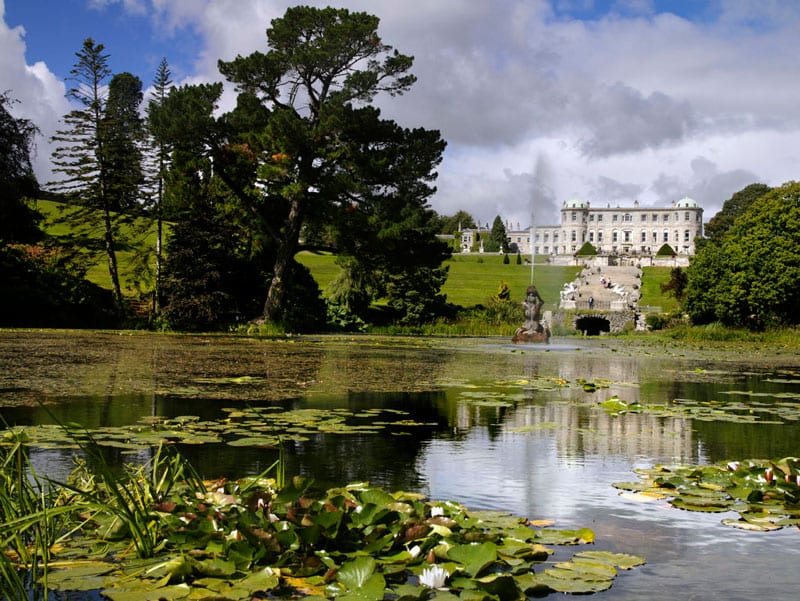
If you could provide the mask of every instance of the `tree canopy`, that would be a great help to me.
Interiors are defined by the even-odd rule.
[[[736,218],[741,215],[759,198],[768,192],[770,189],[767,185],[759,183],[754,183],[733,194],[731,198],[725,201],[720,211],[711,218],[704,228],[705,237],[715,241],[719,240],[731,227]]]
[[[425,204],[434,190],[431,185],[445,145],[438,132],[403,128],[383,118],[370,103],[378,93],[403,94],[416,79],[408,72],[413,60],[384,44],[377,32],[379,20],[370,14],[331,8],[319,9],[301,6],[288,9],[283,17],[273,20],[267,32],[268,51],[219,62],[220,71],[240,92],[240,106],[247,106],[252,117],[260,107],[263,120],[256,119],[246,131],[238,132],[238,141],[245,146],[239,154],[239,166],[252,165],[255,181],[234,177],[229,168],[223,176],[244,206],[259,218],[264,238],[275,250],[263,312],[265,318],[275,320],[285,299],[286,277],[304,232],[332,226],[336,248],[356,258],[381,281],[376,289],[389,295],[390,304],[407,311],[407,289],[397,280],[409,281],[409,268],[436,291],[443,280],[439,265],[449,251],[435,240],[434,216]]]
[[[687,270],[686,309],[695,324],[717,321],[729,326],[755,329],[799,323],[800,289],[797,285],[800,277],[800,183],[789,182],[757,198],[738,216],[718,240],[709,240],[699,246],[697,255]]]
[[[7,94],[0,94],[0,241],[27,242],[35,240],[41,236],[37,226],[40,216],[26,204],[25,198],[34,195],[38,189],[38,184],[33,173],[30,157],[34,136],[37,130],[35,125],[30,120],[15,118],[10,112],[9,107],[12,101]]]

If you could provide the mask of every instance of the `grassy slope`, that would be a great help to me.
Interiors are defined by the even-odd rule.
[[[512,300],[521,300],[531,280],[531,266],[524,264],[516,264],[516,257],[511,255],[509,264],[504,264],[502,255],[475,254],[457,255],[445,262],[449,269],[449,275],[443,290],[449,302],[466,307],[487,303],[497,292],[503,280],[509,285]],[[558,307],[559,293],[564,283],[573,280],[579,271],[578,267],[556,266],[537,263],[533,271],[534,282],[545,302],[545,308],[554,310]],[[660,284],[669,280],[670,268],[644,268],[642,305],[661,306],[665,312],[677,310],[677,304],[673,297],[661,295]],[[297,255],[298,261],[309,268],[324,294],[328,285],[339,272],[334,255],[327,253],[313,253],[305,251]],[[155,249],[155,230],[153,226],[144,238],[140,236],[127,247],[122,247],[118,252],[118,261],[125,294],[135,295],[135,290],[125,284],[132,272],[133,245],[143,249]],[[70,233],[66,225],[59,223],[63,204],[42,200],[37,202],[36,208],[45,215],[44,228],[50,236],[58,236]],[[96,260],[87,273],[88,280],[110,289],[110,279],[104,253],[96,253]],[[98,248],[102,248],[102,230],[99,223],[92,235],[98,240]],[[131,237],[133,230],[129,226],[122,226],[123,237]]]
[[[136,253],[149,250],[152,255],[150,263],[154,269],[156,236],[155,225],[145,230],[146,223],[139,221],[135,229],[126,223],[120,226],[121,240],[128,240],[128,244],[120,244],[117,253],[117,262],[124,294],[134,296],[139,294],[129,282],[133,273],[133,259]],[[61,203],[45,200],[38,200],[35,205],[36,210],[43,214],[45,218],[41,225],[48,235],[57,238],[71,233],[71,228],[62,221],[66,213],[69,209]],[[87,279],[107,289],[111,289],[111,282],[105,252],[101,250],[92,255],[93,261],[89,267],[86,275]],[[92,239],[96,240],[96,248],[102,249],[104,232],[102,223],[99,219],[89,232]],[[144,235],[135,231],[142,230]]]
[[[491,297],[497,293],[501,283],[505,281],[509,286],[513,300],[522,300],[531,278],[531,266],[526,264],[517,265],[514,256],[510,257],[510,264],[504,264],[502,255],[455,255],[446,264],[449,269],[449,275],[443,290],[449,302],[466,307],[487,303]],[[534,282],[544,300],[546,309],[558,309],[559,293],[564,283],[573,280],[579,271],[577,267],[545,265],[537,263],[534,267]],[[670,268],[645,268],[643,279],[643,298],[641,303],[645,305],[661,306],[664,311],[676,310],[677,306],[674,298],[661,295],[660,284],[669,280]],[[324,293],[329,282],[335,278],[339,270],[332,255],[301,252],[295,258],[310,269]]]

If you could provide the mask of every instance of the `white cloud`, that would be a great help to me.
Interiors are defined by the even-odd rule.
[[[0,23],[0,72],[3,82],[2,92],[8,92],[11,99],[16,100],[8,108],[14,117],[31,120],[39,129],[41,134],[37,137],[32,162],[40,182],[46,182],[52,179],[50,160],[49,139],[55,132],[60,118],[68,109],[68,104],[65,98],[65,86],[41,61],[29,66],[25,59],[25,30],[21,27],[8,28],[4,18]],[[5,15],[4,0],[0,0],[0,17]]]
[[[691,6],[695,17],[658,11],[652,0],[615,0],[608,12],[583,21],[565,16],[593,11],[598,4],[589,0],[441,0],[427,3],[315,0],[306,4],[342,6],[378,15],[382,39],[404,53],[414,55],[417,84],[404,97],[379,99],[385,116],[405,125],[439,129],[448,143],[432,205],[446,215],[464,208],[484,223],[496,216],[527,225],[533,198],[537,223],[555,223],[561,202],[575,196],[599,203],[641,201],[644,205],[666,203],[689,194],[703,205],[708,219],[732,193],[757,180],[773,186],[796,177],[800,144],[800,114],[796,109],[800,88],[794,49],[800,5],[777,0],[723,1]],[[265,29],[293,3],[281,0],[125,0],[126,9],[135,12],[147,6],[155,29],[167,38],[189,30],[198,35],[191,72],[181,73],[180,83],[220,80],[216,62],[266,48]],[[42,65],[26,66],[22,30],[0,30],[0,69],[6,81],[14,81],[14,92],[43,130],[64,112],[63,85]],[[227,93],[223,104],[232,107],[233,95]]]

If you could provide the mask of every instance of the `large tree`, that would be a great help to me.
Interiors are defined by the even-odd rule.
[[[5,94],[0,94],[0,242],[31,242],[41,237],[37,224],[41,216],[27,204],[26,198],[35,195],[38,190],[38,185],[32,169],[30,155],[37,128],[31,121],[14,117],[9,110],[11,99]]]
[[[104,46],[96,43],[92,38],[86,38],[76,56],[78,60],[70,72],[70,80],[74,83],[66,95],[80,106],[63,116],[64,128],[57,131],[52,140],[57,144],[52,156],[55,172],[63,174],[63,179],[55,183],[56,188],[72,197],[84,209],[72,213],[74,220],[91,227],[92,215],[99,215],[104,233],[104,248],[115,302],[119,313],[124,313],[124,301],[121,290],[116,253],[117,239],[116,216],[112,212],[117,206],[111,195],[106,145],[105,126],[107,94],[106,83],[111,74]]]
[[[157,315],[160,311],[161,295],[161,280],[163,265],[163,249],[164,227],[163,204],[165,188],[165,180],[170,160],[171,147],[167,138],[163,136],[159,136],[152,120],[152,115],[157,112],[159,108],[164,106],[169,92],[172,86],[171,72],[166,58],[162,58],[157,69],[153,84],[153,93],[146,107],[147,119],[146,129],[148,144],[152,151],[149,184],[152,190],[151,205],[151,212],[156,222],[155,265],[153,301],[153,313]]]
[[[455,234],[465,229],[473,229],[477,227],[474,219],[470,213],[464,210],[459,210],[454,215],[441,217],[441,225],[440,234]]]
[[[754,183],[733,194],[731,198],[725,201],[720,211],[713,216],[705,226],[705,236],[711,240],[716,241],[720,240],[723,236],[732,226],[736,218],[743,214],[754,202],[771,190],[767,185],[759,183]]]
[[[356,212],[367,217],[383,201],[420,205],[433,191],[426,183],[435,177],[433,170],[440,159],[443,144],[434,132],[433,154],[417,154],[423,161],[406,174],[401,172],[412,165],[393,154],[393,148],[410,148],[420,139],[430,142],[431,134],[405,130],[382,120],[370,104],[378,93],[398,94],[407,90],[416,79],[408,72],[413,60],[384,44],[377,32],[378,18],[364,13],[332,8],[319,9],[301,6],[288,9],[283,17],[273,20],[267,32],[268,51],[219,62],[219,70],[248,99],[258,99],[269,115],[266,126],[244,142],[253,160],[258,179],[255,186],[245,188],[223,168],[221,174],[255,217],[276,250],[263,311],[265,319],[277,319],[286,293],[287,277],[304,228],[332,222],[347,223]],[[388,169],[368,158],[373,152],[389,161]],[[397,253],[409,252],[406,246]]]
[[[800,289],[797,285],[800,276],[800,183],[789,182],[770,191],[753,202],[734,222],[718,242],[702,245],[687,272],[688,279],[686,308],[693,320],[699,323],[717,320],[729,326],[757,329],[774,326],[800,323]]]
[[[509,243],[505,226],[500,216],[499,215],[494,218],[490,234],[489,239],[485,245],[485,250],[488,252],[496,252],[501,251],[507,254],[509,246]]]

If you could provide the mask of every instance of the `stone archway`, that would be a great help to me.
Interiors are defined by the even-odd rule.
[[[579,317],[575,320],[575,328],[580,331],[589,336],[597,336],[603,333],[607,333],[611,331],[611,325],[608,319],[603,316],[592,315]]]

